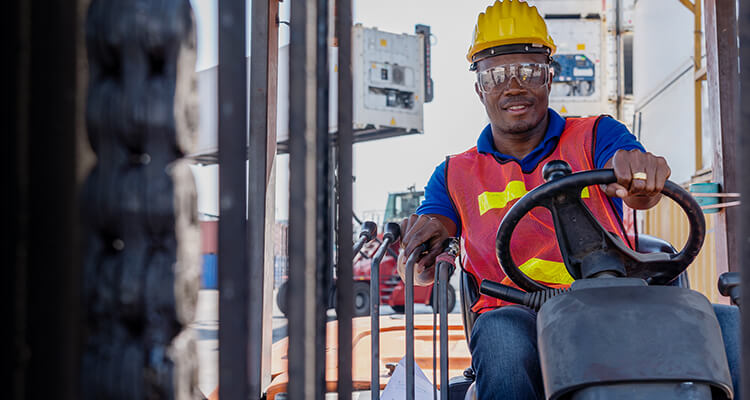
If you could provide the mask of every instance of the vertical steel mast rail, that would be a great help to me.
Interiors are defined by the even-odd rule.
[[[296,1],[291,3],[290,44],[290,98],[289,141],[290,159],[289,250],[288,330],[289,335],[288,369],[289,373],[288,394],[292,400],[324,399],[325,393],[325,335],[327,287],[326,283],[330,260],[328,247],[330,231],[328,223],[328,175],[327,92],[328,88],[327,69],[327,56],[321,54],[321,47],[325,46],[327,34],[327,9],[325,0],[314,2]]]
[[[316,360],[314,381],[322,383],[322,390],[316,393],[316,400],[324,400],[326,383],[326,327],[329,291],[331,286],[333,259],[332,243],[331,196],[332,177],[330,173],[330,163],[331,145],[329,137],[329,75],[328,50],[329,0],[316,0],[315,41],[315,71],[316,75],[315,96],[315,114],[316,188],[315,192],[316,210],[315,234],[316,238],[316,299],[315,322],[316,336],[315,353]]]
[[[338,42],[338,101],[337,170],[339,194],[338,198],[337,243],[338,254],[337,261],[337,302],[336,313],[338,321],[338,399],[352,399],[352,323],[353,309],[352,232],[352,162],[353,140],[353,94],[351,60],[352,0],[335,0],[335,36]]]
[[[245,1],[220,0],[218,6],[219,19],[218,112],[218,129],[220,196],[220,210],[218,256],[219,270],[219,319],[221,323],[219,331],[219,357],[220,397],[224,399],[249,399],[249,340],[250,314],[248,308],[248,287],[249,275],[247,254],[246,203],[246,169],[245,164],[247,143],[247,90]]]
[[[739,37],[740,83],[739,132],[744,132],[737,135],[739,143],[736,171],[745,171],[745,161],[750,159],[750,135],[747,131],[750,126],[750,0],[740,0],[739,4],[738,23]],[[741,272],[741,285],[746,292],[750,289],[750,246],[746,246],[750,238],[750,202],[744,201],[740,207],[740,214],[741,220],[739,243],[746,243],[741,248],[738,259],[742,261]],[[750,380],[748,372],[750,368],[750,314],[746,308],[741,314],[741,370],[744,371],[741,391],[746,397],[750,392]],[[738,173],[738,180],[740,184],[741,193],[747,196],[750,192],[750,174],[744,173]]]
[[[248,221],[247,225],[249,282],[249,330],[247,340],[249,344],[249,395],[253,398],[260,398],[262,394],[262,374],[263,314],[265,235],[266,216],[268,112],[269,18],[269,0],[253,0],[252,4],[250,86],[249,128],[247,182],[248,191],[247,214]]]

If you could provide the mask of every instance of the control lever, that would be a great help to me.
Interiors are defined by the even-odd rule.
[[[362,224],[360,233],[359,238],[353,247],[353,254],[358,254],[363,246],[365,244],[374,239],[377,234],[377,226],[375,222],[367,221]]]
[[[427,243],[423,243],[415,249],[408,257],[405,269],[405,309],[406,337],[406,363],[405,367],[406,377],[406,400],[415,400],[415,374],[414,333],[414,266],[421,255],[428,250]]]
[[[440,380],[442,389],[440,393],[440,400],[449,400],[449,391],[446,385],[449,381],[448,315],[448,301],[449,279],[455,269],[455,260],[460,250],[460,246],[458,241],[455,237],[447,239],[444,243],[444,252],[439,255],[435,261],[436,268],[433,286],[433,299],[438,299],[433,304],[433,398],[437,398],[437,367],[436,362],[437,358],[436,349],[436,316],[439,312],[440,320],[439,326],[440,334]]]
[[[380,396],[380,362],[379,353],[380,341],[379,320],[380,298],[380,278],[379,276],[380,264],[386,252],[390,250],[390,246],[400,238],[400,225],[392,222],[385,225],[383,235],[383,240],[372,259],[370,275],[370,284],[371,348],[372,355],[371,362],[371,387],[372,400],[377,400]],[[367,224],[367,221],[363,226]]]
[[[739,272],[725,272],[719,276],[718,283],[718,288],[721,295],[730,297],[731,302],[739,307],[741,306],[741,296],[740,277]]]

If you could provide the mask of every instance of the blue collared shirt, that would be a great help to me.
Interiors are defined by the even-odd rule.
[[[565,126],[565,119],[553,110],[548,109],[548,127],[543,140],[530,153],[520,160],[512,156],[501,153],[495,150],[491,127],[489,124],[482,130],[477,142],[477,149],[480,153],[493,155],[502,160],[514,160],[519,164],[524,172],[530,172],[556,147]],[[610,117],[605,117],[600,120],[597,128],[594,155],[595,168],[603,168],[606,164],[618,150],[629,150],[638,149],[645,152],[644,147],[639,143],[635,136],[630,133],[625,125]],[[420,215],[427,214],[437,214],[452,218],[460,233],[459,220],[456,211],[453,207],[447,189],[445,179],[445,160],[434,171],[425,188],[425,198],[416,213]],[[622,215],[622,200],[614,197],[613,202],[618,212]]]

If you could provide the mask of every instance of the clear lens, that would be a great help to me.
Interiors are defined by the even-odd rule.
[[[485,93],[489,93],[499,89],[505,89],[511,81],[512,77],[516,77],[519,84],[527,88],[538,88],[548,83],[549,75],[549,65],[537,63],[525,63],[523,64],[509,64],[499,65],[489,69],[478,72],[478,82],[481,90]]]

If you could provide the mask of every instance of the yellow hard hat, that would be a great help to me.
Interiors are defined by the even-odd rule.
[[[472,43],[467,54],[467,59],[472,65],[482,59],[500,54],[523,53],[542,53],[550,56],[556,51],[556,46],[547,29],[545,22],[535,7],[531,6],[524,1],[515,0],[496,0],[494,4],[486,8],[485,12],[479,14],[474,30]]]

